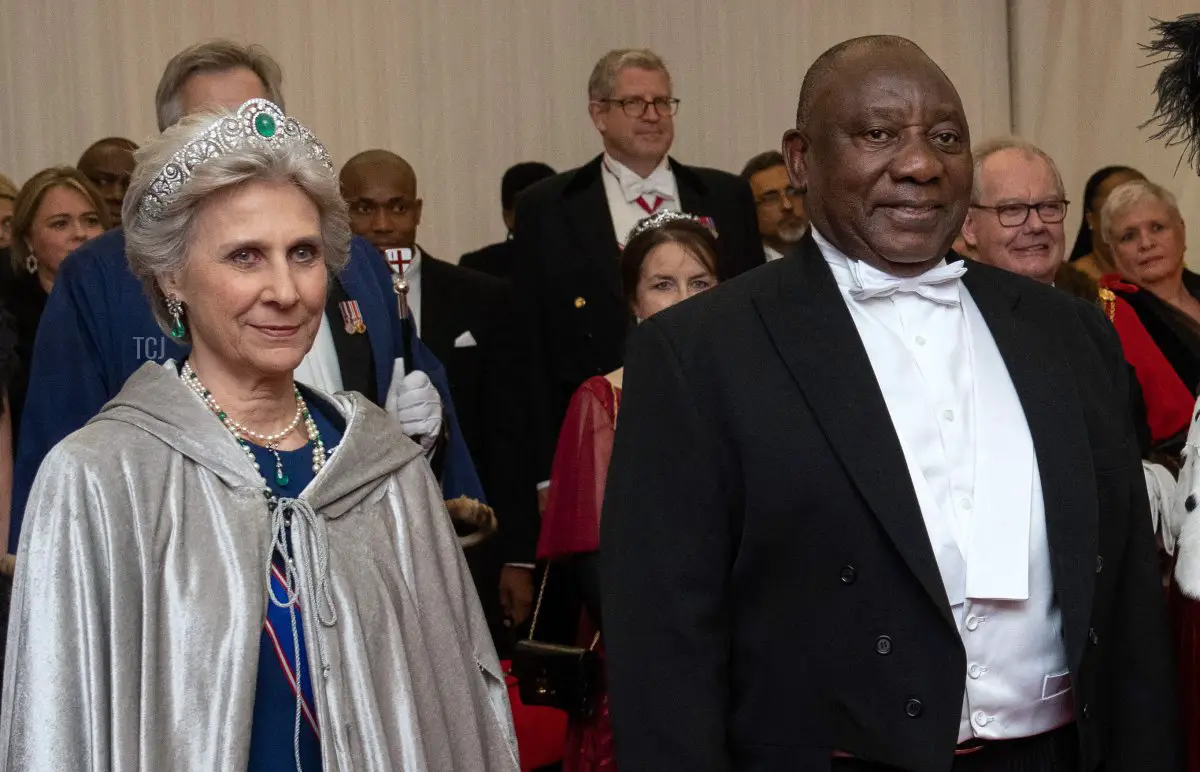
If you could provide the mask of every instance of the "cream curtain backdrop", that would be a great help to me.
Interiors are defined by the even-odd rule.
[[[1083,211],[1082,190],[1087,177],[1098,168],[1114,164],[1131,165],[1176,194],[1185,219],[1200,228],[1200,178],[1187,166],[1176,168],[1182,152],[1148,139],[1154,131],[1138,127],[1153,114],[1153,85],[1162,67],[1151,64],[1139,46],[1152,40],[1151,18],[1172,19],[1198,10],[1194,0],[1144,0],[1140,3],[1102,0],[1012,0],[1011,15],[1014,132],[1042,146],[1059,164],[1071,203],[1068,236],[1073,239]],[[1200,268],[1200,245],[1186,255],[1192,268]]]
[[[688,163],[738,171],[749,156],[779,146],[782,133],[794,123],[795,102],[804,71],[816,55],[841,39],[869,33],[893,33],[913,38],[948,71],[963,97],[975,138],[1007,131],[1010,124],[1007,20],[1005,0],[737,0],[252,0],[0,0],[0,170],[20,182],[47,165],[75,162],[88,143],[115,134],[141,142],[154,134],[153,93],[162,69],[173,53],[199,40],[220,36],[264,44],[283,66],[287,110],[315,130],[339,165],[357,151],[380,146],[402,154],[415,166],[425,207],[418,240],[434,254],[449,259],[504,236],[499,210],[499,182],[505,167],[522,160],[543,160],[562,170],[584,163],[601,148],[586,111],[586,82],[592,65],[607,49],[648,45],[666,58],[681,103],[673,155]]]

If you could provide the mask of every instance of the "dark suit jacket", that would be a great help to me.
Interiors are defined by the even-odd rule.
[[[511,238],[504,241],[488,245],[476,251],[464,254],[459,261],[460,266],[485,273],[500,279],[511,280],[513,275],[516,261],[516,253],[515,244]]]
[[[535,394],[538,469],[542,479],[548,479],[557,435],[572,393],[587,378],[612,371],[622,364],[624,339],[632,318],[618,274],[620,252],[602,182],[601,155],[586,165],[537,183],[519,196],[514,231],[518,260],[514,280],[523,312],[523,337],[530,345]],[[724,280],[765,262],[752,195],[746,181],[722,171],[685,166],[671,159],[683,212],[713,218],[718,235],[720,278]]]
[[[801,255],[782,259],[643,322],[629,344],[623,397],[602,522],[602,583],[611,707],[622,770],[829,770],[831,748],[917,772],[948,772],[953,762],[965,681],[965,655],[895,431],[867,354],[827,265],[810,236]],[[1073,684],[1084,770],[1155,772],[1180,769],[1174,668],[1139,456],[1128,417],[1128,372],[1113,328],[1096,308],[1042,284],[974,263],[963,279],[990,328],[1024,407],[1039,463],[1054,584]]]
[[[518,356],[519,343],[514,330],[511,291],[507,282],[436,259],[422,249],[421,280],[421,339],[445,366],[459,422],[489,502],[496,511],[500,527],[497,537],[507,562],[533,562],[539,524],[536,509],[536,481],[528,458],[528,392]],[[469,331],[478,345],[456,348],[455,340]],[[494,582],[489,591],[495,594]]]

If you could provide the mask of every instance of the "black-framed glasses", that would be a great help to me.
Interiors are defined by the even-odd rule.
[[[1030,210],[1036,210],[1041,221],[1046,224],[1056,224],[1062,222],[1065,218],[1069,201],[1065,200],[1044,201],[1036,204],[1014,203],[997,206],[988,206],[972,204],[971,208],[991,211],[996,215],[1001,225],[1007,227],[1017,227],[1022,225],[1027,221]]]
[[[652,104],[659,116],[673,116],[677,114],[680,102],[678,98],[657,98],[653,100],[647,100],[635,97],[621,99],[605,99],[597,100],[600,102],[619,105],[627,117],[640,118],[644,116]]]
[[[802,199],[804,192],[797,188],[790,186],[783,190],[774,190],[768,191],[755,199],[755,204],[763,206],[780,206],[785,199],[795,202]]]

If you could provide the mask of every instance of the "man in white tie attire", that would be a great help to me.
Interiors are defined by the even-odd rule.
[[[764,262],[753,200],[747,182],[723,171],[684,165],[669,156],[682,101],[674,97],[672,79],[663,60],[651,50],[627,49],[608,52],[596,64],[587,82],[587,111],[603,145],[603,153],[585,165],[543,181],[525,191],[518,202],[513,236],[519,258],[514,283],[522,313],[522,340],[528,345],[535,410],[536,465],[540,480],[548,480],[557,434],[571,396],[588,377],[613,371],[622,365],[623,341],[632,321],[621,287],[617,258],[628,234],[638,221],[663,208],[708,218],[718,234],[720,279],[726,280]],[[697,83],[692,93],[699,93],[704,85]]]
[[[969,207],[972,170],[969,130],[959,95],[949,78],[915,43],[895,36],[872,36],[843,42],[818,57],[801,84],[796,127],[785,135],[785,157],[812,224],[796,258],[778,260],[641,323],[628,344],[623,395],[601,525],[601,576],[607,675],[618,762],[622,769],[996,772],[1176,772],[1181,769],[1174,669],[1139,453],[1128,413],[1129,373],[1112,326],[1098,309],[1053,289],[949,252]]]

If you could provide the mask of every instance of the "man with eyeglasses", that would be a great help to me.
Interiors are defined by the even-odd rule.
[[[756,206],[758,227],[762,241],[766,261],[770,262],[790,253],[806,232],[808,225],[804,209],[802,192],[791,185],[782,154],[777,151],[769,151],[757,155],[748,162],[741,172],[741,177],[749,183]]]
[[[1064,260],[1065,244],[1064,220],[1068,208],[1061,176],[1052,158],[1033,144],[1013,137],[986,142],[975,149],[972,203],[960,235],[973,250],[973,259],[1061,289],[1103,307],[1118,334],[1125,358],[1136,377],[1130,378],[1130,405],[1133,422],[1144,456],[1152,449],[1152,443],[1169,446],[1191,417],[1192,396],[1125,300],[1099,288]]]
[[[531,349],[535,402],[539,407],[535,431],[539,479],[548,480],[555,440],[570,397],[583,380],[621,366],[624,339],[632,318],[621,290],[618,259],[628,233],[638,221],[663,208],[711,218],[718,234],[718,271],[725,280],[764,262],[753,200],[747,182],[724,171],[686,166],[667,156],[674,138],[674,118],[681,102],[673,96],[671,78],[661,58],[647,49],[609,51],[596,63],[588,82],[588,109],[605,151],[582,167],[555,176],[526,190],[518,203],[513,236],[520,259],[513,280],[526,315],[524,337]]]
[[[1064,221],[1068,205],[1061,176],[1051,158],[1043,151],[1030,143],[1015,139],[1001,139],[981,145],[974,153],[974,174],[970,207],[961,235],[979,261],[1048,284],[1054,283],[1056,273],[1064,263],[1065,245]]]

